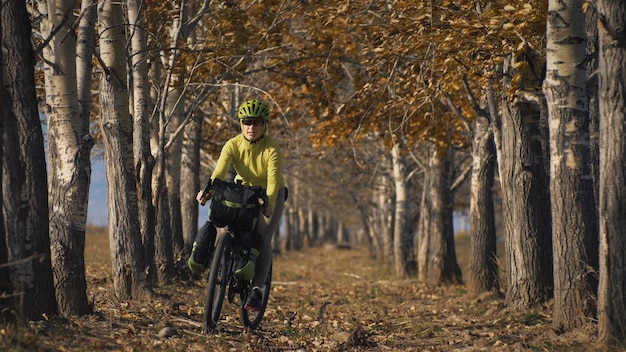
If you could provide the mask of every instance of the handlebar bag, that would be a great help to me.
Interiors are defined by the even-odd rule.
[[[256,225],[260,208],[260,203],[259,199],[264,199],[264,189],[259,186],[244,186],[240,182],[236,183],[215,179],[212,184],[214,193],[209,210],[209,220],[217,227],[228,227],[238,233],[244,234],[252,231]]]

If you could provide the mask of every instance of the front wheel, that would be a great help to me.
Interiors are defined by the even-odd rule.
[[[262,301],[261,305],[258,311],[249,311],[245,309],[243,303],[240,309],[240,315],[242,325],[251,329],[256,329],[259,325],[263,317],[268,301],[270,293],[271,286],[272,272],[272,266],[270,266],[270,269],[264,283]]]
[[[230,249],[232,245],[232,236],[224,235],[219,239],[214,252],[214,255],[208,277],[208,288],[205,303],[204,318],[205,332],[215,331],[224,301],[225,294],[230,280],[230,271],[228,267],[230,254]]]

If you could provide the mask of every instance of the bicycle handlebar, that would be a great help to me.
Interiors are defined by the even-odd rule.
[[[258,202],[261,206],[263,213],[267,212],[268,204],[268,200],[267,195],[263,189],[262,197],[260,198],[259,198]],[[202,193],[202,198],[203,198],[210,193],[209,192],[214,188],[211,181],[213,180],[209,179]],[[206,204],[204,203],[200,203],[204,206]]]

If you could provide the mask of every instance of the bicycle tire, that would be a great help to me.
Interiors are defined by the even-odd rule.
[[[262,303],[258,311],[250,311],[245,309],[243,303],[240,309],[240,320],[243,326],[249,328],[253,330],[257,328],[260,324],[266,309],[269,298],[271,288],[272,272],[272,266],[271,264],[268,274],[265,279],[263,291]]]
[[[218,240],[215,250],[208,278],[208,283],[207,294],[205,299],[204,322],[205,332],[215,331],[224,301],[225,294],[230,280],[230,271],[228,267],[230,255],[230,249],[232,246],[232,237],[226,234]]]

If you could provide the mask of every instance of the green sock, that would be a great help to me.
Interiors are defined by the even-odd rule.
[[[255,263],[257,258],[260,253],[257,249],[251,248],[248,262],[241,268],[235,271],[235,275],[245,280],[251,280],[254,276],[256,267]]]

